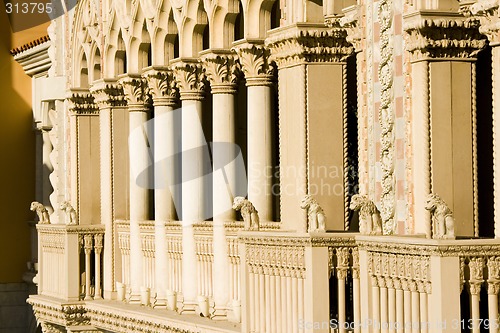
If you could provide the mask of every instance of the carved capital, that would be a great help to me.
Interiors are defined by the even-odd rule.
[[[406,48],[410,53],[412,61],[429,58],[474,58],[477,53],[486,46],[486,38],[479,31],[479,20],[470,18],[465,18],[461,15],[445,17],[426,17],[419,14],[416,16],[407,16],[404,28],[406,32]]]
[[[240,64],[235,59],[235,57],[229,54],[222,55],[216,54],[208,54],[203,59],[203,66],[208,80],[210,81],[212,94],[217,94],[221,93],[226,94],[232,94],[236,93],[236,90],[238,79],[240,72]]]
[[[88,235],[84,235],[83,240],[84,243],[83,244],[85,252],[85,254],[90,254],[91,251],[93,247],[93,236],[90,234],[86,234]]]
[[[483,280],[484,258],[480,257],[470,258],[469,265],[470,277],[470,281],[480,282],[484,281]]]
[[[234,49],[238,55],[241,66],[246,79],[246,86],[254,86],[271,85],[274,79],[275,69],[274,65],[270,61],[270,50],[261,45],[245,44]]]
[[[176,82],[172,71],[167,69],[160,69],[152,68],[144,73],[144,77],[146,78],[149,88],[149,92],[152,96],[153,100],[153,104],[156,106],[166,105],[171,106],[175,105],[179,97],[179,95]]]
[[[122,86],[113,81],[97,80],[90,89],[90,92],[94,98],[94,101],[100,109],[126,106],[126,102]]]
[[[102,251],[103,247],[103,235],[101,234],[97,234],[95,235],[94,236],[94,246],[95,252],[98,256]]]
[[[68,99],[68,105],[70,112],[71,112],[77,115],[82,115],[84,114],[89,115],[98,114],[99,110],[98,105],[94,101],[94,96],[87,90],[71,90]]]
[[[145,79],[139,76],[131,75],[126,75],[120,79],[120,83],[123,88],[124,94],[126,99],[128,103],[129,111],[133,112],[136,111],[147,111],[148,105],[151,101],[149,93],[149,89],[147,83]]]
[[[193,63],[180,62],[174,66],[174,76],[179,88],[181,100],[202,100],[205,92],[206,84],[206,77],[203,71],[201,64],[193,62]]]
[[[500,281],[498,280],[488,280],[488,285],[487,283],[488,289],[488,294],[493,295],[498,295],[500,290]]]
[[[498,0],[480,0],[474,4],[470,7],[470,11],[472,15],[479,18],[480,24],[479,32],[487,36],[491,44],[500,44],[500,25],[499,6],[500,4]]]
[[[473,295],[478,295],[480,294],[481,286],[482,283],[480,282],[469,282],[470,294]]]
[[[270,61],[275,61],[279,68],[304,63],[318,63],[343,62],[350,55],[354,52],[354,48],[347,40],[347,30],[341,27],[337,18],[332,24],[330,28],[325,28],[322,26],[314,27],[297,25],[292,27],[288,30],[282,31],[270,36],[266,41],[266,45],[271,51]]]

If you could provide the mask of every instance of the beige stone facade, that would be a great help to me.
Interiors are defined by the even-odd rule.
[[[28,298],[43,332],[384,332],[498,331],[499,256],[500,252],[497,123],[500,54],[498,1],[414,1],[390,0],[368,1],[221,1],[175,0],[108,1],[81,0],[72,11],[52,21],[48,30],[50,39],[40,47],[17,53],[16,58],[33,77],[34,102],[41,107],[34,119],[44,127],[39,149],[47,172],[40,174],[40,194],[32,209],[38,213],[38,295]],[[30,59],[44,59],[37,68]]]

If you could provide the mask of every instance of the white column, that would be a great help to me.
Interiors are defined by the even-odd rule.
[[[95,263],[95,286],[94,299],[102,299],[101,292],[102,288],[101,287],[101,255],[103,247],[103,235],[101,234],[96,234],[94,237],[94,241]]]
[[[204,77],[201,66],[194,63],[179,63],[175,68],[175,78],[179,85],[182,110],[181,130],[182,134],[182,163],[182,205],[180,217],[183,226],[182,231],[182,285],[183,303],[180,313],[194,313],[199,293],[198,284],[199,273],[197,269],[196,246],[194,238],[194,223],[205,220],[207,212],[208,197],[206,195],[208,190],[204,174],[210,166],[209,161],[208,149],[202,127],[202,102],[205,84]]]
[[[147,92],[147,84],[142,78],[128,75],[120,80],[126,98],[128,103],[129,119],[129,147],[130,169],[130,186],[129,190],[130,196],[130,277],[131,290],[130,303],[140,303],[140,293],[141,287],[145,287],[143,279],[143,262],[142,245],[140,231],[140,222],[149,219],[149,190],[145,182],[149,179],[149,170],[150,162],[148,144],[146,141],[148,137],[145,123],[148,121]],[[137,183],[139,174],[144,182]]]
[[[272,126],[273,88],[272,86],[273,70],[268,61],[269,52],[264,47],[253,45],[247,45],[237,49],[246,79],[248,105],[247,109],[248,119],[247,125],[248,139],[247,147],[248,153],[247,157],[248,165],[248,199],[253,203],[257,210],[261,221],[271,221],[273,217],[273,200],[272,189],[274,169],[273,170],[272,149],[273,145]]]
[[[204,58],[204,64],[207,76],[210,81],[213,104],[212,136],[213,140],[212,150],[213,170],[213,185],[212,189],[213,199],[213,249],[214,253],[213,278],[215,310],[213,319],[224,319],[228,306],[233,300],[229,298],[229,286],[230,271],[226,234],[224,224],[235,220],[235,214],[232,208],[232,202],[235,196],[244,195],[247,193],[239,193],[237,182],[237,170],[235,145],[235,101],[237,74],[237,68],[234,58],[224,52],[223,54],[207,54]]]
[[[177,92],[174,86],[174,80],[172,72],[165,69],[152,69],[145,73],[151,93],[153,97],[154,113],[154,177],[155,223],[155,275],[156,297],[155,307],[167,307],[168,276],[173,277],[174,272],[168,269],[167,245],[165,224],[176,219],[176,208],[174,204],[174,199],[177,194],[174,186],[178,181],[175,158],[177,152],[176,143],[180,136],[180,131],[178,127],[180,119],[174,111],[177,99]],[[172,293],[173,289],[168,291]]]

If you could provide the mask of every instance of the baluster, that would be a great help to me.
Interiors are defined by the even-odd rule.
[[[270,268],[269,266],[265,266],[264,271],[265,276],[264,280],[265,290],[264,288],[265,294],[265,315],[266,313],[265,320],[265,332],[271,332],[271,318],[270,314],[271,310],[270,286]]]
[[[500,258],[489,257],[487,262],[488,270],[488,305],[489,323],[489,327],[490,333],[498,333],[498,314],[498,296],[500,288]]]
[[[293,332],[296,333],[298,332],[298,283],[297,278],[298,270],[297,272],[295,268],[292,272],[292,316]]]
[[[421,281],[417,281],[417,288],[419,293],[420,307],[420,332],[423,333],[427,333],[429,324],[428,317],[427,295],[426,290],[426,286],[425,282]]]
[[[388,332],[391,333],[395,333],[396,313],[396,292],[394,288],[394,281],[393,277],[387,277],[386,280],[386,284],[388,292]]]
[[[305,316],[304,309],[304,276],[303,278],[304,273],[302,269],[299,274],[298,285],[298,318],[304,320],[304,314]],[[299,332],[303,332],[304,330],[299,328]]]
[[[404,331],[404,293],[402,284],[402,279],[398,278],[394,278],[394,284],[396,292],[396,315],[397,319],[396,324],[396,329],[397,333],[403,333]]]
[[[259,277],[259,282],[258,286],[259,288],[257,292],[258,294],[259,304],[258,308],[260,312],[259,316],[260,330],[261,333],[267,332],[266,329],[266,308],[265,291],[266,293],[265,286],[265,278],[264,274],[265,274],[262,266],[259,266],[259,272],[258,279]]]
[[[276,299],[276,267],[273,265],[270,270],[270,275],[269,279],[270,289],[269,287],[270,293],[270,307],[271,329],[270,333],[275,333],[276,331],[276,321],[277,323],[276,308],[277,304]]]
[[[373,323],[374,321],[373,328],[373,332],[375,333],[380,332],[380,326],[376,324],[380,323],[380,290],[378,284],[377,276],[371,276],[372,290],[372,309]]]
[[[481,286],[483,282],[483,278],[484,258],[478,257],[476,258],[471,258],[469,262],[470,278],[469,283],[471,299],[471,305],[472,333],[480,333],[480,314],[479,307],[480,295]]]
[[[380,318],[381,332],[383,333],[387,333],[388,331],[388,289],[387,289],[385,277],[381,277],[379,276],[377,280],[378,280],[378,284],[380,289]]]
[[[338,318],[339,332],[343,333],[347,330],[345,329],[346,315],[346,310],[345,306],[346,302],[346,295],[345,291],[346,283],[347,273],[349,266],[349,252],[348,248],[339,248],[337,251],[337,268],[338,290]]]
[[[90,257],[93,245],[93,236],[89,234],[85,234],[87,235],[84,235],[84,240],[85,262],[85,295],[84,299],[87,300],[91,300],[92,298],[90,294],[91,280],[91,257]]]
[[[256,289],[255,282],[255,276],[254,272],[255,268],[253,265],[249,265],[249,297],[249,301],[250,331],[255,333],[257,312],[255,294],[255,287]]]
[[[414,281],[410,281],[410,287],[412,304],[411,307],[412,333],[417,333],[419,332],[420,310],[419,300],[420,300],[416,282]]]
[[[101,299],[101,255],[103,247],[103,235],[101,234],[96,234],[94,237],[94,241],[95,263],[95,288],[94,299]]]
[[[283,313],[282,306],[282,300],[281,279],[281,266],[276,269],[276,321],[276,329],[278,333],[283,332],[285,331],[282,328]]]
[[[404,321],[404,332],[406,333],[410,333],[411,331],[411,296],[410,285],[409,287],[410,281],[407,279],[402,279],[403,295],[403,299],[404,305],[403,303]]]
[[[287,332],[292,332],[293,330],[293,326],[292,305],[292,293],[291,274],[290,267],[287,267],[286,272],[286,294],[287,316],[287,328],[288,328]]]
[[[353,259],[352,276],[353,274],[353,309],[354,333],[361,333],[361,308],[360,291],[359,268],[359,253],[357,249],[353,249],[352,253]]]

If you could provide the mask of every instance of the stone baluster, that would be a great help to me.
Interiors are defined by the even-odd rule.
[[[194,313],[197,302],[197,296],[201,296],[198,287],[198,277],[200,273],[197,269],[196,246],[194,236],[194,223],[205,220],[209,201],[206,195],[208,189],[204,175],[210,167],[209,154],[201,123],[203,107],[202,102],[205,92],[205,76],[199,63],[193,62],[181,62],[174,65],[174,74],[179,88],[182,110],[182,140],[181,144],[183,153],[181,158],[183,167],[182,177],[187,179],[182,184],[182,202],[181,217],[183,225],[182,232],[182,285],[183,303],[180,309],[181,313],[188,312]]]
[[[381,323],[380,322],[380,288],[378,283],[378,279],[376,275],[372,275],[371,277],[372,297],[372,318],[373,322]],[[380,331],[380,326],[376,325],[374,325],[372,331],[372,332],[377,333],[381,332]]]
[[[248,119],[247,123],[248,141],[248,153],[247,157],[248,165],[248,199],[252,202],[259,213],[260,221],[273,221],[273,197],[272,193],[273,177],[273,156],[272,152],[273,144],[272,118],[273,96],[273,68],[269,61],[269,51],[261,45],[243,44],[236,47],[246,81],[248,105],[247,109]]]
[[[172,71],[165,68],[151,68],[144,72],[153,100],[154,112],[154,161],[155,165],[154,172],[155,226],[155,263],[156,275],[155,279],[156,291],[156,299],[155,306],[164,307],[166,303],[167,290],[173,294],[172,286],[168,284],[168,280],[174,278],[174,271],[166,252],[166,233],[165,224],[176,219],[175,200],[179,194],[176,185],[179,180],[179,173],[176,156],[176,144],[180,137],[180,113],[176,114],[174,110],[178,100],[178,93]]]
[[[84,300],[90,300],[92,299],[91,292],[91,253],[93,246],[93,236],[89,234],[87,234],[83,236],[83,244],[85,256],[85,293]]]
[[[397,325],[396,329],[397,333],[403,333],[404,331],[403,325],[404,321],[404,294],[402,280],[398,277],[394,279],[394,285],[396,292],[396,321]]]
[[[382,333],[388,333],[388,289],[386,284],[386,280],[384,276],[378,276],[377,279],[379,287],[380,303],[379,305],[380,309],[380,320],[379,322],[381,326],[380,329]]]
[[[130,303],[140,303],[141,287],[144,287],[143,270],[143,263],[142,244],[140,230],[140,222],[149,219],[149,200],[150,174],[149,168],[152,161],[150,161],[149,143],[145,142],[149,136],[145,127],[148,120],[149,106],[148,108],[149,98],[147,84],[143,78],[137,75],[128,75],[120,78],[120,83],[123,88],[124,94],[128,103],[129,121],[129,150],[130,174],[129,184],[130,206],[130,282],[131,286]],[[138,184],[139,179],[142,183]]]
[[[336,268],[338,283],[338,316],[339,332],[343,333],[347,330],[345,328],[346,316],[346,307],[345,309],[346,301],[346,284],[347,272],[349,268],[349,249],[344,247],[345,248],[338,248],[337,251],[337,270]]]
[[[498,296],[500,288],[500,258],[489,257],[487,262],[488,272],[488,301],[489,327],[490,333],[494,333],[498,332],[498,314]]]
[[[411,303],[412,305],[410,286],[410,282],[407,278],[403,278],[402,280],[403,298],[403,313],[404,321],[403,319],[404,331],[406,333],[411,333]]]
[[[225,222],[235,221],[235,212],[232,208],[233,198],[239,195],[245,196],[245,193],[239,193],[238,186],[247,184],[237,184],[237,168],[235,147],[230,146],[235,144],[235,95],[237,91],[237,84],[238,65],[233,56],[227,52],[217,52],[203,55],[205,72],[210,83],[213,103],[213,132],[212,158],[213,162],[213,216],[214,276],[214,291],[215,309],[214,318],[225,317],[228,303],[231,301],[229,288],[232,284],[227,280],[232,274],[228,256],[225,226]]]
[[[100,111],[99,113],[100,133],[99,137],[100,143],[100,177],[101,223],[104,224],[106,229],[104,237],[104,241],[107,245],[103,250],[103,284],[104,298],[109,299],[111,298],[112,293],[116,291],[115,284],[117,275],[119,275],[120,265],[117,250],[119,247],[114,219],[115,219],[115,210],[120,209],[116,206],[126,199],[115,199],[115,194],[121,190],[117,185],[118,181],[115,175],[127,167],[115,162],[115,160],[122,158],[115,146],[115,138],[121,129],[116,123],[120,118],[120,113],[124,113],[123,109],[126,105],[122,87],[112,80],[100,80],[94,82],[90,90]],[[125,262],[122,262],[120,267],[125,270]],[[125,282],[126,277],[123,273],[121,282]]]
[[[354,333],[360,333],[361,329],[360,330],[361,318],[361,305],[360,284],[360,280],[359,273],[360,275],[359,266],[359,253],[357,249],[353,248],[352,252],[353,262],[352,270],[353,282],[353,315],[354,329]]]
[[[416,281],[412,280],[411,280],[409,284],[409,288],[411,293],[411,329],[412,333],[418,333],[419,331],[420,313],[420,297],[418,292],[417,285]]]
[[[94,299],[100,299],[102,298],[101,293],[101,256],[103,248],[103,234],[98,234],[94,235],[94,241],[95,263],[95,286]]]
[[[421,325],[420,330],[421,333],[427,333],[429,325],[428,316],[427,294],[426,286],[426,282],[422,281],[418,281],[417,284],[417,289],[419,294],[420,312],[419,314],[420,320]]]
[[[477,257],[475,258],[471,258],[469,262],[470,279],[469,280],[469,290],[471,297],[471,309],[472,331],[474,333],[480,333],[480,311],[479,307],[481,286],[484,280],[483,281],[484,258]]]

